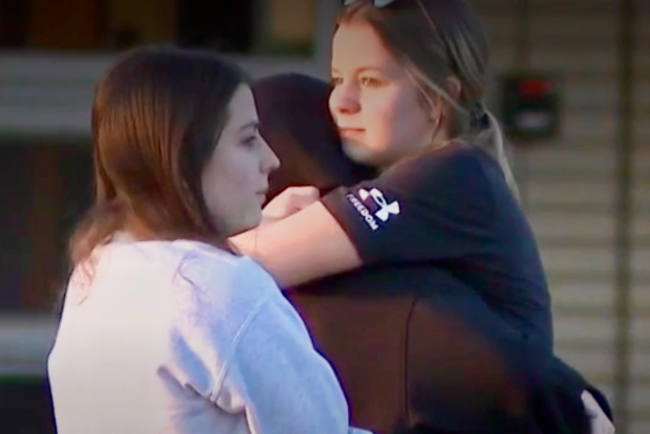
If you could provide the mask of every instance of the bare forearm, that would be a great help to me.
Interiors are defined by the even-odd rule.
[[[345,233],[324,206],[318,202],[295,214],[274,223],[269,223],[230,239],[240,252],[254,258],[273,276],[281,287],[292,287],[319,278],[357,268],[363,264],[354,247]]]

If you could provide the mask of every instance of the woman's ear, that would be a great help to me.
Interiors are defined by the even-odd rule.
[[[461,82],[457,77],[453,76],[449,76],[446,80],[446,90],[449,96],[455,100],[459,100],[462,92],[462,86]]]
[[[446,106],[444,98],[437,94],[431,98],[432,103],[431,104],[431,110],[430,117],[431,121],[435,123],[437,127],[445,113],[445,106]]]

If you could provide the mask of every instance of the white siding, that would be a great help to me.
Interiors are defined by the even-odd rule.
[[[563,131],[560,139],[528,150],[515,150],[513,160],[528,213],[538,238],[553,294],[557,352],[603,389],[612,399],[615,384],[617,324],[615,281],[616,265],[615,255],[617,180],[616,152],[618,127],[618,3],[614,0],[532,0],[532,13],[529,28],[531,39],[528,65],[522,65],[517,57],[517,0],[474,0],[485,16],[492,37],[497,71],[524,66],[559,72],[564,80]],[[629,434],[644,434],[650,432],[650,270],[650,94],[650,16],[640,6],[637,27],[638,47],[635,66],[636,77],[635,106],[638,112],[634,126],[637,151],[633,159],[634,172],[632,238],[635,242],[632,258],[631,345],[630,364],[631,376],[629,396]]]

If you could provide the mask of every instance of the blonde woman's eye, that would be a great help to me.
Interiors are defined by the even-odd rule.
[[[377,87],[381,85],[382,83],[379,79],[372,77],[364,77],[360,79],[361,84],[364,86],[373,87]]]
[[[341,84],[342,80],[340,77],[332,77],[330,80],[330,82],[332,86],[336,86]]]

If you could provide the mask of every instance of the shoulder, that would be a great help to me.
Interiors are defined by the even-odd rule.
[[[377,183],[379,190],[385,191],[389,197],[426,210],[437,210],[436,214],[442,212],[453,214],[481,216],[482,221],[487,221],[486,216],[492,215],[495,199],[495,186],[491,179],[492,175],[490,171],[491,157],[471,144],[459,143],[442,149],[426,153],[412,159],[397,164],[383,173]]]
[[[179,301],[179,308],[185,306],[200,312],[213,324],[225,320],[236,323],[243,323],[271,299],[282,297],[280,290],[270,275],[250,257],[235,255],[205,244],[187,241],[177,241],[174,248],[181,250],[172,280],[175,294]]]
[[[490,156],[470,144],[458,143],[442,149],[425,153],[416,157],[398,163],[383,173],[381,177],[411,185],[415,184],[425,187],[430,187],[440,191],[441,183],[444,182],[447,188],[457,185],[463,187],[474,185],[481,185],[488,175],[487,170],[490,164]]]
[[[194,352],[207,364],[196,374],[196,384],[208,384],[208,380],[221,378],[222,373],[212,372],[218,366],[225,368],[237,363],[237,353],[251,345],[250,337],[261,324],[268,322],[268,313],[283,297],[281,291],[268,274],[249,257],[237,256],[210,246],[182,240],[173,247],[180,255],[172,276],[170,301],[172,305],[168,334],[169,343],[175,354],[182,358],[188,356],[187,351]],[[184,369],[190,373],[195,368],[189,365]],[[217,396],[214,387],[212,397]]]
[[[235,328],[245,323],[268,299],[282,296],[279,289],[269,274],[249,257],[236,255],[204,243],[186,240],[160,241],[111,243],[101,252],[101,259],[111,276],[106,275],[112,284],[126,285],[133,290],[153,296],[165,304],[158,307],[169,313],[173,329],[215,329],[228,324],[224,330]],[[98,277],[103,278],[100,267]]]

